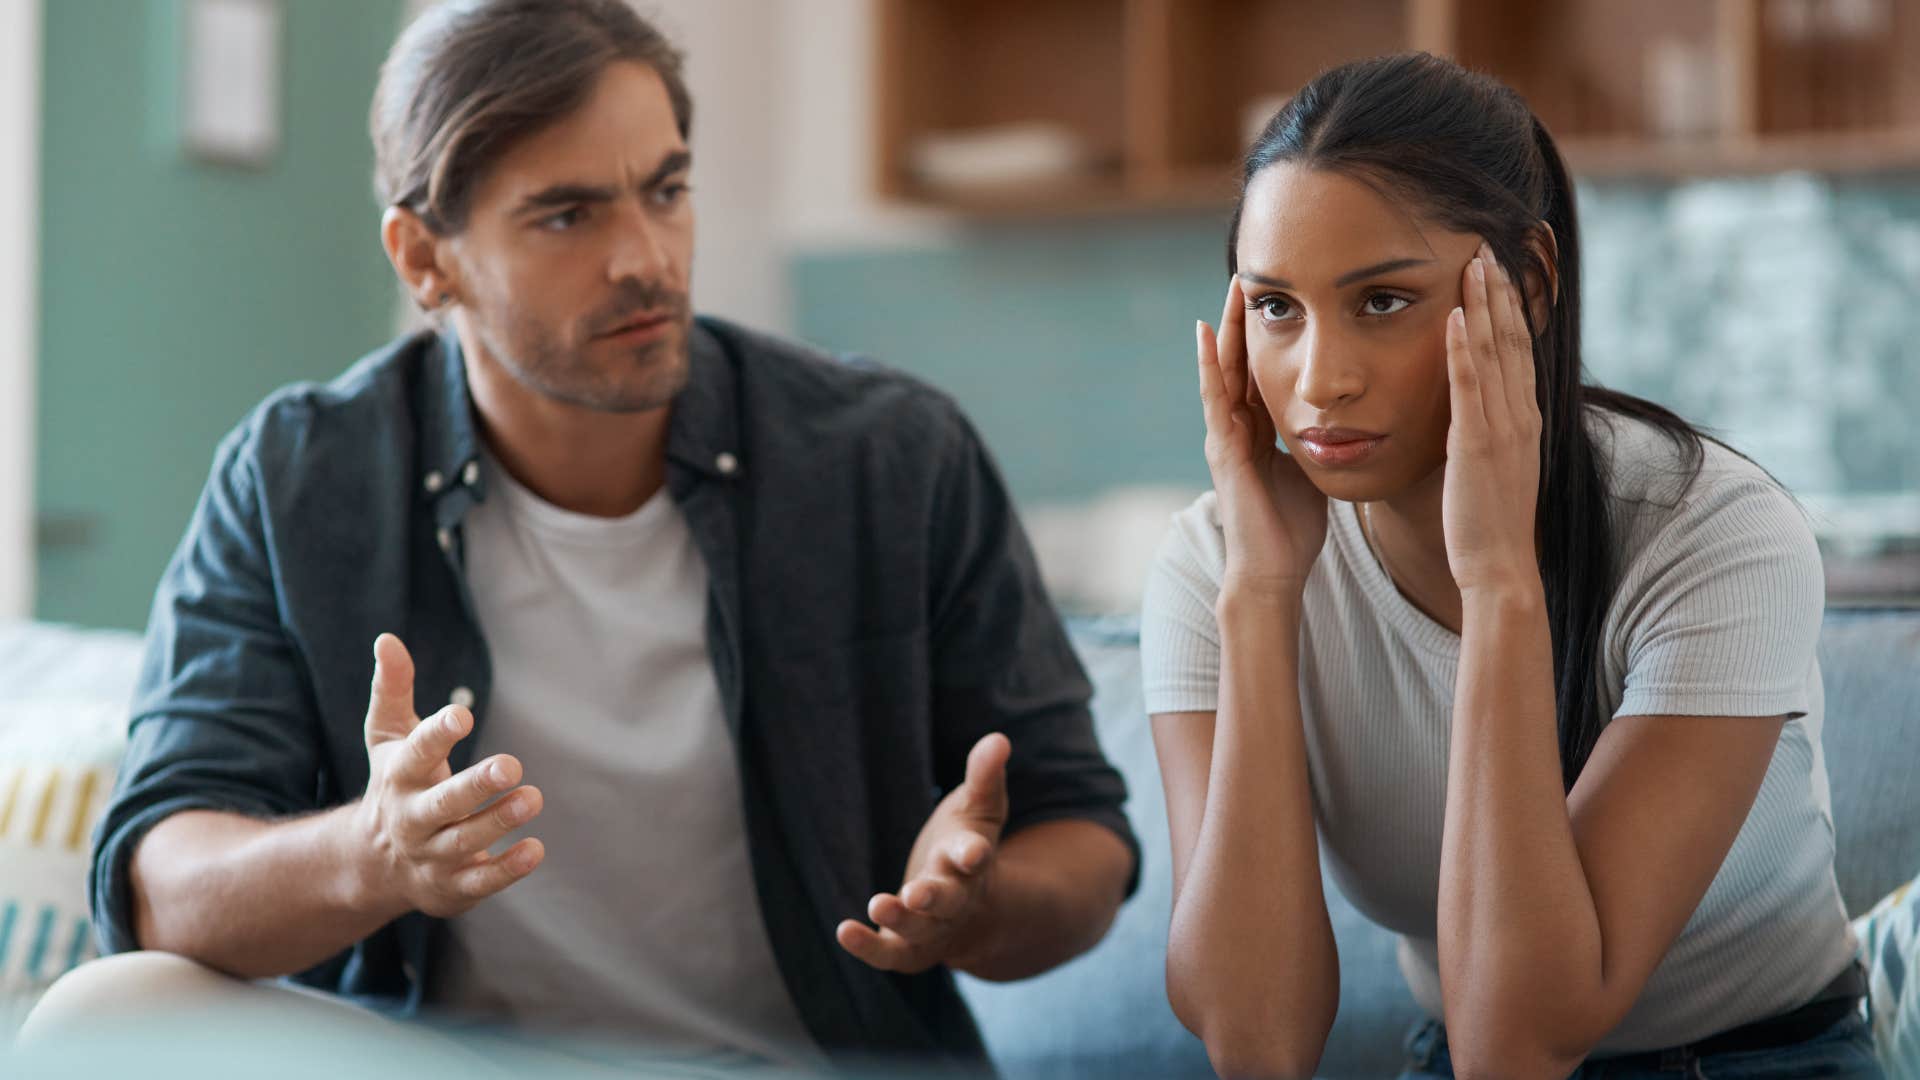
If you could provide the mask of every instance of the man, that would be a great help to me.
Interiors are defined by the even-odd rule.
[[[369,356],[333,383],[276,393],[221,444],[203,500],[157,595],[126,761],[96,844],[93,904],[105,952],[156,950],[192,961],[119,967],[120,994],[197,994],[207,981],[281,977],[407,1016],[426,1009],[541,1028],[592,1028],[718,1059],[799,1064],[900,1054],[967,1064],[984,1056],[949,970],[1008,980],[1050,968],[1096,943],[1131,886],[1137,858],[1118,777],[1098,752],[1086,707],[1088,692],[991,462],[951,402],[903,376],[844,363],[690,312],[689,103],[675,50],[619,0],[483,0],[438,6],[402,35],[384,69],[372,112],[384,248],[407,291],[440,325]],[[64,996],[117,984],[110,957]]]

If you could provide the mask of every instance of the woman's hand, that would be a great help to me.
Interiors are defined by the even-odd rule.
[[[1235,592],[1297,598],[1325,540],[1327,529],[1327,501],[1290,457],[1277,449],[1275,426],[1250,372],[1245,340],[1245,303],[1237,277],[1231,281],[1218,335],[1202,321],[1196,325],[1200,390],[1207,430],[1206,453],[1225,536],[1226,568],[1222,596]]]
[[[1464,273],[1464,307],[1452,311],[1446,328],[1451,411],[1443,489],[1443,529],[1450,570],[1462,593],[1501,586],[1541,587],[1535,529],[1538,496],[1542,421],[1535,394],[1533,339],[1521,311],[1522,297],[1484,242]]]

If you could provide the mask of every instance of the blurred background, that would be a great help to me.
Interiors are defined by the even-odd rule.
[[[688,50],[695,116],[698,308],[912,371],[955,394],[995,450],[1063,604],[1083,611],[1131,608],[1167,516],[1206,485],[1191,357],[1193,319],[1217,317],[1235,157],[1249,130],[1319,68],[1353,57],[1424,47],[1493,72],[1521,89],[1555,132],[1580,175],[1586,247],[1586,348],[1594,378],[1665,403],[1757,458],[1802,497],[1828,552],[1831,604],[1887,604],[1920,599],[1920,0],[1349,0],[640,0]],[[330,377],[395,335],[406,318],[377,240],[365,117],[379,62],[404,20],[428,4],[391,0],[0,0],[0,616],[137,628],[223,434],[276,385]]]

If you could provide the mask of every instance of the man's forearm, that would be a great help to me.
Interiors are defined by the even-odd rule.
[[[1134,858],[1125,843],[1107,827],[1085,820],[1058,820],[1033,825],[1007,837],[998,850],[985,908],[968,943],[950,965],[977,977],[999,982],[1037,975],[1088,950],[1106,934],[1124,897]]]
[[[358,942],[404,912],[394,901],[379,900],[367,883],[366,859],[353,840],[352,804],[316,815],[272,822],[224,812],[186,811],[163,819],[137,844],[131,866],[134,930],[141,948],[173,952],[244,979],[280,976],[308,969]]]

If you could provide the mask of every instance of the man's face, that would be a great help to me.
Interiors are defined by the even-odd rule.
[[[694,218],[687,183],[691,155],[679,133],[665,84],[650,67],[628,61],[610,65],[579,109],[510,148],[476,187],[465,229],[447,243],[459,277],[463,334],[524,387],[551,399],[603,412],[638,412],[666,405],[686,382],[691,311],[689,294]]]

